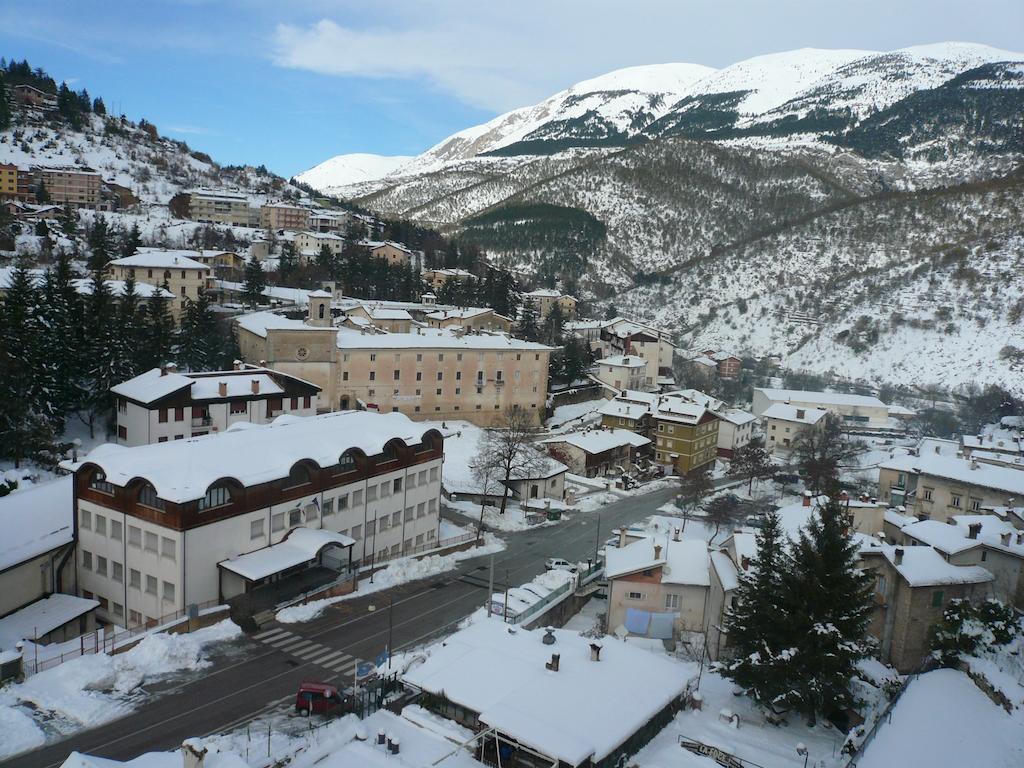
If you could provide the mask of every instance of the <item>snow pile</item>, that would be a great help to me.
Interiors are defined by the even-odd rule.
[[[43,724],[55,719],[68,726],[60,728],[63,733],[108,722],[131,712],[135,703],[132,693],[146,681],[167,673],[203,669],[211,664],[202,652],[207,644],[239,637],[241,630],[229,619],[189,634],[155,633],[147,636],[131,650],[118,655],[98,654],[82,656],[30,677],[22,683],[10,686],[0,691],[0,724],[5,735],[0,741],[0,760],[46,742]]]
[[[282,623],[297,623],[310,621],[318,617],[325,609],[336,603],[387,589],[410,582],[435,576],[453,569],[462,561],[501,551],[505,548],[504,542],[490,534],[484,534],[484,545],[446,555],[431,555],[417,559],[413,558],[402,558],[391,563],[383,569],[374,573],[372,583],[367,577],[362,580],[354,593],[327,598],[285,608],[277,612],[276,619]]]

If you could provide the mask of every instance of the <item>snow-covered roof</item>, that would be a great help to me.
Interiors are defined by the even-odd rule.
[[[550,444],[568,443],[590,454],[596,454],[624,446],[639,447],[650,444],[651,440],[626,429],[595,429],[582,432],[574,432],[543,439],[541,443]]]
[[[1024,452],[1024,447],[1019,436],[1008,431],[1001,430],[997,432],[979,435],[967,434],[961,436],[962,445],[966,448],[1006,453],[1019,453]]]
[[[563,295],[560,291],[553,289],[537,289],[523,294],[524,297],[535,298],[554,298],[556,299],[562,297]]]
[[[820,404],[825,406],[834,405],[887,408],[886,404],[876,397],[852,394],[766,388],[755,388],[754,392],[761,392],[768,400],[776,402],[784,402],[791,401]]]
[[[700,422],[707,410],[703,405],[679,399],[672,399],[661,402],[654,413],[657,419],[677,422],[687,424],[696,424]]]
[[[246,366],[240,370],[182,374],[174,372],[161,373],[161,368],[154,368],[111,388],[113,393],[143,404],[152,403],[186,388],[190,388],[190,398],[195,401],[210,400],[223,398],[252,397],[254,382],[259,397],[281,395],[285,391],[276,378],[283,378],[299,382],[319,391],[318,385],[278,372],[272,372],[262,368]],[[221,384],[226,388],[221,394]]]
[[[107,482],[123,487],[137,477],[150,481],[161,498],[174,503],[182,503],[202,498],[210,486],[219,480],[231,479],[247,487],[285,478],[294,464],[301,460],[309,460],[321,467],[334,466],[345,451],[355,448],[370,456],[380,454],[388,441],[397,438],[409,445],[420,443],[427,430],[398,412],[382,414],[364,411],[343,411],[307,417],[280,416],[270,424],[262,425],[241,422],[222,432],[205,436],[134,447],[106,443],[96,447],[78,463],[62,462],[62,467],[75,471],[85,463],[95,464],[105,472]]]
[[[74,538],[74,524],[73,481],[72,477],[63,477],[56,480],[17,490],[0,498],[0,531],[4,532],[0,538],[0,571],[13,567],[33,558],[72,542]]]
[[[632,368],[643,368],[647,364],[644,358],[639,357],[635,355],[616,355],[603,358],[597,361],[598,365],[614,366]]]
[[[409,254],[415,253],[413,251],[403,244],[393,241],[388,240],[382,241],[374,241],[364,240],[358,244],[370,248],[372,251],[386,246],[390,246]]]
[[[816,408],[804,408],[782,403],[774,403],[762,413],[762,417],[768,419],[776,419],[784,421],[812,425],[816,424],[827,415],[828,411]]]
[[[710,553],[710,557],[712,565],[724,590],[729,591],[737,589],[739,585],[739,574],[736,565],[725,551],[717,550]]]
[[[649,406],[642,404],[629,402],[625,402],[616,398],[609,401],[598,410],[599,414],[614,417],[619,417],[636,420],[642,417],[650,412]]]
[[[164,269],[192,269],[210,271],[210,267],[194,259],[197,254],[195,250],[147,249],[140,249],[134,255],[109,261],[108,266],[127,267],[148,267]]]
[[[607,578],[612,579],[645,570],[662,567],[661,582],[667,584],[706,586],[710,585],[710,561],[707,543],[702,539],[681,539],[676,541],[667,536],[645,537],[621,547],[607,548],[605,571]],[[656,547],[660,547],[656,555]]]
[[[369,317],[375,320],[413,320],[411,315],[406,309],[395,309],[378,307],[370,305],[361,305],[347,311],[353,311],[357,309],[361,309],[367,313]]]
[[[113,386],[110,390],[115,394],[142,403],[150,403],[161,399],[193,385],[193,378],[174,372],[163,371],[157,367],[136,376],[126,381]]]
[[[479,308],[471,307],[469,308],[460,308],[433,312],[426,315],[429,319],[441,321],[451,319],[469,319],[494,312],[492,308]]]
[[[140,298],[147,299],[157,296],[165,298],[174,298],[174,294],[160,287],[142,282],[135,282],[135,292]],[[79,295],[86,296],[91,295],[93,286],[91,278],[72,278],[69,283]],[[126,290],[126,281],[110,279],[106,279],[103,281],[114,297],[124,297]],[[11,279],[16,268],[8,266],[0,268],[0,289],[10,289]],[[36,287],[42,287],[45,276],[45,270],[38,269],[27,270],[30,279]]]
[[[402,677],[407,684],[434,693],[479,714],[480,721],[505,735],[544,754],[574,766],[589,760],[598,764],[684,692],[693,667],[621,642],[595,641],[570,631],[554,630],[555,644],[542,644],[543,631],[511,630],[500,620],[480,620],[426,649],[426,660],[410,668]],[[559,672],[551,672],[544,667],[554,652],[560,655]],[[590,661],[592,642],[601,644],[600,661]]]
[[[902,528],[901,532],[906,535],[935,548],[947,554],[955,554],[981,545],[980,540],[968,538],[967,532],[954,525],[934,520],[924,520],[911,523]]]
[[[935,586],[945,584],[962,584],[985,583],[993,580],[993,575],[986,569],[980,566],[960,566],[951,564],[930,546],[897,547],[889,545],[876,547],[911,587]],[[896,549],[901,549],[903,554],[901,564],[896,563]]]
[[[995,465],[947,455],[930,453],[922,450],[918,456],[912,455],[898,456],[881,463],[879,468],[943,478],[971,485],[1004,491],[1018,498],[1024,493],[1024,471],[1008,467]]]
[[[909,417],[916,415],[916,411],[897,404],[890,404],[888,407],[888,413],[890,416]]]
[[[0,649],[13,649],[18,642],[44,636],[50,632],[78,618],[99,605],[98,601],[61,593],[56,593],[38,600],[23,608],[0,619]]]
[[[737,408],[725,408],[717,412],[717,416],[725,421],[738,426],[749,423],[756,420],[756,417],[750,413]]]
[[[218,563],[219,567],[232,571],[249,581],[256,581],[308,562],[315,560],[322,549],[330,544],[345,547],[353,546],[356,542],[351,537],[326,529],[295,528],[282,542]]]

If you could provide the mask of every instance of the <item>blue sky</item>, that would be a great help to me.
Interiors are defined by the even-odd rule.
[[[110,109],[151,120],[164,134],[184,140],[223,163],[260,163],[289,176],[338,153],[417,154],[455,131],[545,97],[575,82],[624,66],[680,60],[721,67],[750,56],[801,47],[889,49],[930,42],[964,40],[1014,50],[1024,47],[1024,4],[1019,0],[849,0],[841,4],[832,0],[630,0],[363,0],[103,0],[7,0],[0,9],[0,55],[23,59],[104,99]]]

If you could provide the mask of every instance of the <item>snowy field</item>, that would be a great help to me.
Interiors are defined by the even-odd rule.
[[[330,606],[343,601],[367,595],[414,581],[432,577],[455,569],[461,561],[501,551],[505,548],[505,542],[491,534],[485,533],[484,542],[481,546],[446,555],[430,555],[420,558],[404,558],[397,560],[374,574],[372,583],[368,577],[361,578],[358,588],[354,593],[327,598],[285,608],[277,613],[276,618],[280,623],[298,623],[310,621],[318,617]]]
[[[237,639],[242,631],[228,619],[212,626],[189,634],[159,633],[148,635],[131,650],[118,655],[98,654],[82,656],[27,678],[24,682],[0,688],[0,760],[42,745],[50,739],[102,724],[130,714],[141,698],[140,686],[171,674],[201,670],[211,665],[207,655],[213,644]]]

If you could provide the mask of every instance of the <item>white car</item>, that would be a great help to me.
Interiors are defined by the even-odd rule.
[[[577,566],[564,559],[558,558],[550,558],[545,561],[545,568],[548,570],[563,570],[575,573],[577,570]]]

